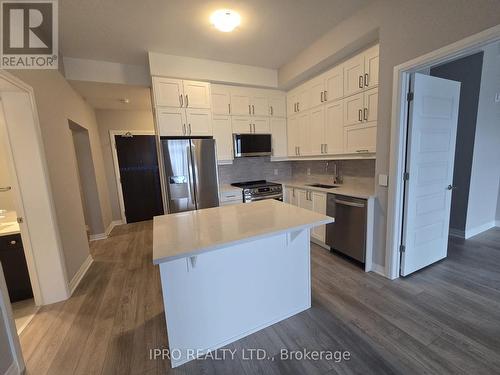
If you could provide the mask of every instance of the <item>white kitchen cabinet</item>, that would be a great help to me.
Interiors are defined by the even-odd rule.
[[[343,100],[344,108],[344,125],[352,125],[364,122],[363,121],[364,97],[364,93],[359,93],[359,94],[348,97]]]
[[[297,94],[296,96],[297,90],[293,90],[289,92],[288,92],[286,96],[286,104],[287,116],[292,116],[296,114],[296,110]]]
[[[252,113],[250,113],[254,116],[269,116],[269,104],[267,94],[264,92],[255,92],[251,97],[250,102]]]
[[[310,108],[313,108],[317,106],[322,105],[324,101],[325,83],[324,76],[322,75],[312,80],[309,84],[308,91],[309,95],[308,96],[308,100]]]
[[[306,111],[309,107],[309,95],[310,97],[309,89],[307,85],[302,85],[297,88],[290,93],[287,97],[287,110],[289,114],[299,113]]]
[[[184,106],[184,97],[183,82],[182,80],[166,78],[158,77],[153,77],[153,90],[154,96],[155,106],[162,106],[175,107],[179,108]]]
[[[231,115],[251,115],[251,107],[250,96],[248,92],[243,89],[237,88],[233,88],[231,91]]]
[[[325,154],[342,154],[344,151],[344,136],[343,131],[344,127],[343,118],[343,100],[338,101],[325,104],[325,114],[324,151]]]
[[[217,85],[212,85],[211,89],[212,103],[212,115],[231,115],[231,109],[230,105],[231,101],[231,96],[229,88],[227,86]]]
[[[284,188],[283,186],[283,192],[284,196],[283,198],[285,203],[291,204],[297,206],[298,206],[298,201],[296,191],[296,189],[292,187],[285,186]]]
[[[204,82],[195,81],[191,81],[183,80],[183,89],[185,102],[184,105],[187,108],[206,109],[210,109],[210,83]]]
[[[286,97],[285,95],[282,95],[278,96],[270,96],[269,99],[269,113],[270,117],[286,117]]]
[[[311,195],[311,191],[299,189],[295,189],[295,191],[297,198],[297,205],[301,208],[306,209],[312,211],[313,209],[313,204]]]
[[[324,83],[325,91],[323,97],[323,102],[330,102],[335,101],[341,99],[344,95],[344,69],[343,65],[339,65],[324,74]]]
[[[270,127],[272,138],[272,157],[286,157],[288,153],[287,136],[287,124],[285,118],[270,118]]]
[[[227,116],[214,115],[212,120],[213,136],[216,141],[217,151],[217,159],[220,161],[224,161],[233,160],[233,142],[232,137],[231,118]]]
[[[212,136],[211,111],[207,109],[196,109],[186,108],[186,115],[187,135],[192,136]]]
[[[262,134],[270,134],[271,132],[269,118],[267,117],[252,117],[251,120],[253,131],[253,133]]]
[[[252,121],[252,120],[250,116],[232,116],[231,120],[232,124],[232,132],[238,134],[242,134],[251,133],[253,132]]]
[[[364,84],[366,88],[372,88],[378,85],[379,81],[379,45],[375,45],[369,49],[364,52],[365,69]]]
[[[343,64],[344,68],[344,95],[347,96],[360,92],[364,89],[364,73],[365,59],[364,54],[359,54],[348,60]]]
[[[298,156],[299,133],[299,122],[298,115],[290,117],[287,121],[287,136],[288,152],[288,156]]]
[[[185,109],[181,108],[167,107],[159,107],[161,108],[156,108],[155,113],[156,111],[157,130],[160,136],[184,136],[188,135],[188,131],[186,123],[186,116]]]
[[[378,88],[374,88],[365,92],[364,97],[364,110],[363,117],[364,121],[369,122],[377,121],[378,113]]]
[[[326,193],[313,191],[309,193],[312,201],[312,210],[317,213],[321,214],[326,215],[327,195]],[[311,231],[311,236],[320,242],[325,243],[326,233],[326,226],[324,225],[314,227]]]
[[[347,153],[355,153],[359,154],[368,153],[376,153],[376,146],[377,124],[376,122],[367,122],[359,124],[347,126],[344,127],[344,151]]]
[[[299,156],[308,156],[313,154],[312,151],[311,135],[310,126],[310,113],[311,112],[307,111],[298,115],[298,152]]]
[[[309,126],[311,149],[311,155],[319,155],[324,153],[325,135],[325,107],[322,105],[310,109],[310,122]]]

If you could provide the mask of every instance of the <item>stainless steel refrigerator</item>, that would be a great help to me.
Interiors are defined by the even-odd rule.
[[[168,213],[174,213],[219,206],[217,164],[215,140],[206,138],[174,139],[161,139],[161,143],[163,158],[165,184],[167,195],[166,200],[168,204]]]

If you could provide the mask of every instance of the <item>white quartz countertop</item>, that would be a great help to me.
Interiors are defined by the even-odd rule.
[[[218,207],[167,215],[158,216],[154,217],[153,238],[153,263],[158,264],[176,259],[183,258],[226,247],[232,245],[295,230],[304,229],[333,222],[333,218],[274,200],[263,200],[257,202]]]
[[[314,187],[309,185],[314,183],[316,183],[312,181],[294,180],[276,180],[272,182],[280,183],[285,186],[310,190],[318,191],[326,193],[330,193],[358,198],[365,199],[369,199],[374,198],[375,194],[373,188],[369,188],[365,186],[358,186],[354,184],[344,185],[334,185],[338,187],[329,189]]]
[[[20,228],[18,223],[17,222],[17,217],[16,212],[12,211],[8,211],[8,212],[4,214],[0,214],[0,236],[4,236],[21,233],[20,232]]]

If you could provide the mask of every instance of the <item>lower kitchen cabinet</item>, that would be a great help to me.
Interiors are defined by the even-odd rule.
[[[311,194],[312,202],[312,210],[317,213],[321,214],[326,215],[327,196],[326,193],[316,192],[314,190]],[[326,235],[326,228],[325,224],[320,226],[317,226],[313,228],[311,232],[311,236],[320,242],[325,243]]]
[[[0,260],[3,269],[10,301],[15,302],[27,299],[32,298],[33,294],[22,241],[20,234],[11,234],[13,235],[0,236]]]

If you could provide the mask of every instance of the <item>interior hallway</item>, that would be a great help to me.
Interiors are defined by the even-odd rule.
[[[42,308],[20,336],[28,374],[153,374],[168,373],[287,374],[384,373],[489,374],[500,373],[500,249],[500,228],[493,229],[468,241],[452,239],[448,258],[405,279],[390,281],[373,273],[365,274],[348,262],[312,244],[313,308],[229,345],[230,349],[263,348],[275,360],[253,361],[239,359],[222,361],[211,360],[193,361],[171,371],[169,361],[149,360],[149,349],[166,347],[165,324],[158,268],[152,265],[152,222],[143,222],[115,228],[110,239],[92,242],[91,250],[95,261],[75,293],[69,300]],[[340,363],[322,361],[282,361],[278,354],[281,348],[296,350],[348,350],[353,358]]]

